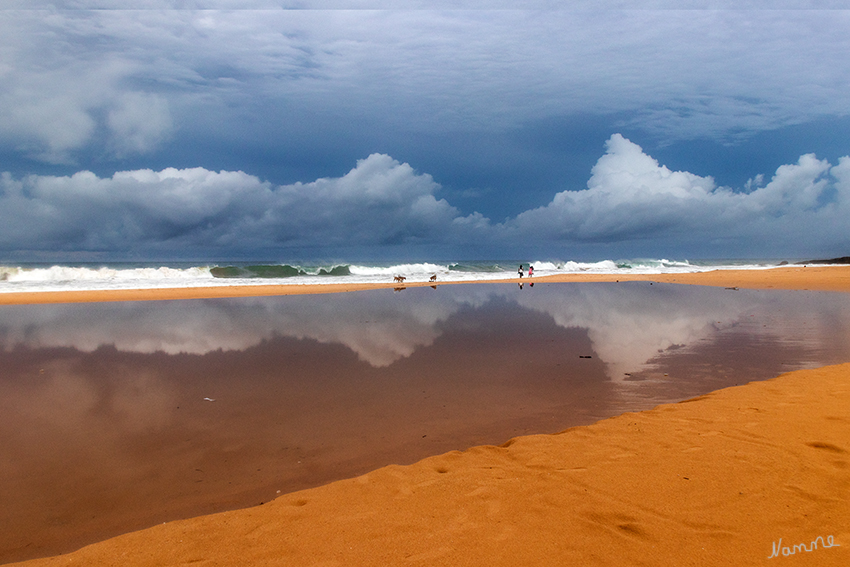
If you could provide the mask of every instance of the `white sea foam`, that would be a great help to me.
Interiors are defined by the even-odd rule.
[[[95,269],[82,267],[53,266],[48,268],[8,268],[6,274],[2,279],[11,282],[49,282],[53,283],[66,282],[125,281],[129,282],[143,280],[197,280],[207,278],[212,278],[208,267],[196,267],[184,269],[166,267],[150,268],[117,268],[103,267]]]
[[[301,285],[347,283],[388,283],[396,276],[404,276],[408,282],[426,282],[436,274],[438,282],[483,281],[516,277],[519,261],[477,261],[440,264],[430,262],[387,264],[361,264],[293,265],[281,264],[198,266],[109,265],[97,266],[0,266],[0,292],[131,289],[278,284],[283,285]],[[762,269],[776,266],[777,262],[712,262],[692,263],[685,260],[651,259],[625,260],[606,260],[592,262],[544,260],[521,263],[527,274],[529,265],[534,266],[534,276],[581,273],[596,274],[657,274],[695,272],[720,269]]]
[[[412,264],[402,264],[385,267],[376,266],[350,265],[349,269],[352,275],[357,276],[382,276],[409,275],[407,276],[440,273],[446,272],[448,268],[444,265],[440,265],[429,263],[414,263]]]

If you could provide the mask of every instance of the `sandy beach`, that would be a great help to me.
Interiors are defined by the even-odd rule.
[[[260,506],[166,523],[90,545],[67,555],[27,561],[21,565],[180,565],[190,563],[214,565],[750,565],[759,564],[850,565],[850,377],[850,363],[784,374],[774,379],[723,389],[691,400],[622,415],[555,434],[518,437],[500,446],[482,446],[436,455],[407,466],[387,466],[357,477],[283,495]],[[632,280],[739,288],[850,291],[850,267],[796,267],[628,278]],[[3,294],[2,304],[169,299],[347,291],[361,286],[265,286],[254,288],[210,288],[70,294]],[[612,277],[557,277],[557,281],[618,281]]]
[[[256,1],[5,0],[0,22],[0,566],[237,567],[635,567],[850,566],[850,57],[850,0],[711,2],[493,2]]]

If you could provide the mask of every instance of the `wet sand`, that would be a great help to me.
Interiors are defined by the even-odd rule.
[[[850,364],[790,373],[775,379],[721,390],[691,401],[623,415],[556,434],[520,437],[502,446],[482,446],[431,457],[408,466],[390,466],[350,479],[285,495],[252,508],[171,522],[95,544],[70,554],[26,563],[33,565],[80,564],[165,565],[199,562],[220,565],[285,565],[462,564],[481,565],[766,564],[845,565],[850,563],[850,416]],[[791,268],[762,271],[721,272],[635,279],[727,287],[850,291],[850,268]],[[59,301],[87,301],[86,297],[55,297]],[[292,293],[277,285],[269,294]],[[229,293],[244,293],[243,289],[221,288]],[[158,295],[133,299],[179,298]],[[569,281],[601,281],[592,277]]]

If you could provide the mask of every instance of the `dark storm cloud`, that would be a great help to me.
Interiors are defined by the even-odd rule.
[[[750,253],[786,245],[797,250],[833,250],[846,241],[846,178],[846,139],[835,135],[820,160],[803,148],[729,176],[721,159],[701,164],[697,174],[677,148],[736,145],[743,140],[769,140],[770,133],[847,117],[850,113],[850,10],[762,10],[762,3],[647,2],[632,11],[622,2],[576,4],[568,11],[541,0],[524,10],[480,10],[484,3],[422,3],[407,11],[392,2],[356,2],[345,6],[378,10],[314,10],[312,2],[143,2],[126,11],[121,1],[78,1],[46,4],[7,2],[0,12],[0,153],[12,173],[3,177],[0,246],[5,250],[124,250],[139,246],[154,254],[191,247],[209,251],[352,245],[375,247],[434,243],[507,246],[513,243],[644,243],[651,247]],[[839,2],[771,3],[770,8],[845,8]],[[683,171],[669,171],[647,155],[661,148]],[[592,172],[602,141],[619,130],[648,150],[615,135]],[[726,188],[707,176],[754,180]]]
[[[105,151],[116,156],[152,151],[159,143],[211,115],[218,118],[205,126],[223,143],[236,123],[258,121],[268,113],[285,122],[298,122],[316,114],[343,121],[360,118],[386,129],[400,128],[409,132],[500,131],[542,118],[580,113],[630,113],[632,123],[664,139],[729,138],[834,114],[844,115],[848,106],[848,14],[842,11],[678,11],[662,10],[624,11],[433,11],[242,10],[227,12],[182,10],[106,11],[65,10],[6,10],[0,17],[3,50],[0,143],[45,161],[85,161],[91,150]]]

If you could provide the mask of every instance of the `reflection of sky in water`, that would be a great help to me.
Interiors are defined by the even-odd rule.
[[[0,324],[0,340],[7,349],[19,344],[32,348],[66,346],[89,352],[103,345],[113,345],[122,351],[146,353],[156,352],[202,354],[216,350],[242,350],[277,336],[314,339],[323,343],[337,343],[347,346],[363,360],[376,367],[387,366],[402,357],[409,356],[416,348],[429,345],[440,332],[438,325],[465,305],[482,305],[490,296],[479,291],[458,296],[442,293],[415,294],[359,293],[340,295],[311,295],[276,298],[248,298],[233,300],[203,300],[147,303],[106,303],[79,305],[9,307]]]
[[[385,367],[431,343],[444,331],[446,322],[463,308],[483,308],[496,298],[517,304],[517,318],[527,309],[549,315],[559,327],[586,329],[597,356],[606,364],[609,377],[618,381],[625,373],[639,370],[647,361],[670,348],[689,347],[749,321],[753,316],[773,323],[748,330],[778,340],[799,341],[802,335],[813,343],[835,342],[836,330],[850,327],[850,302],[844,294],[735,290],[640,283],[622,284],[539,285],[521,292],[512,286],[486,285],[443,286],[437,290],[410,289],[399,293],[378,292],[262,298],[44,306],[10,306],[3,308],[0,324],[0,342],[7,350],[19,344],[30,348],[69,347],[90,352],[105,344],[127,352],[150,353],[154,352],[202,354],[217,350],[243,350],[275,337],[309,338],[323,343],[344,345],[373,367]]]
[[[551,315],[559,326],[586,328],[596,352],[607,365],[609,377],[618,381],[628,372],[634,372],[655,357],[672,349],[680,352],[745,326],[749,335],[777,343],[798,343],[805,340],[809,345],[831,344],[844,353],[850,352],[850,343],[845,340],[835,345],[835,337],[848,338],[845,330],[850,329],[850,295],[841,294],[777,291],[733,290],[705,287],[637,283],[633,284],[592,284],[569,286],[557,291],[555,301],[545,294],[524,294],[519,299],[520,305]],[[752,325],[756,321],[762,321],[763,325]]]
[[[68,551],[62,543],[76,536],[78,544],[171,519],[255,504],[277,494],[359,474],[389,463],[409,463],[432,454],[505,440],[526,433],[553,432],[627,411],[636,411],[752,379],[769,378],[787,370],[850,360],[850,294],[733,290],[643,283],[599,284],[472,285],[342,294],[207,300],[0,307],[0,485],[7,489],[0,512],[0,562],[46,551]]]

